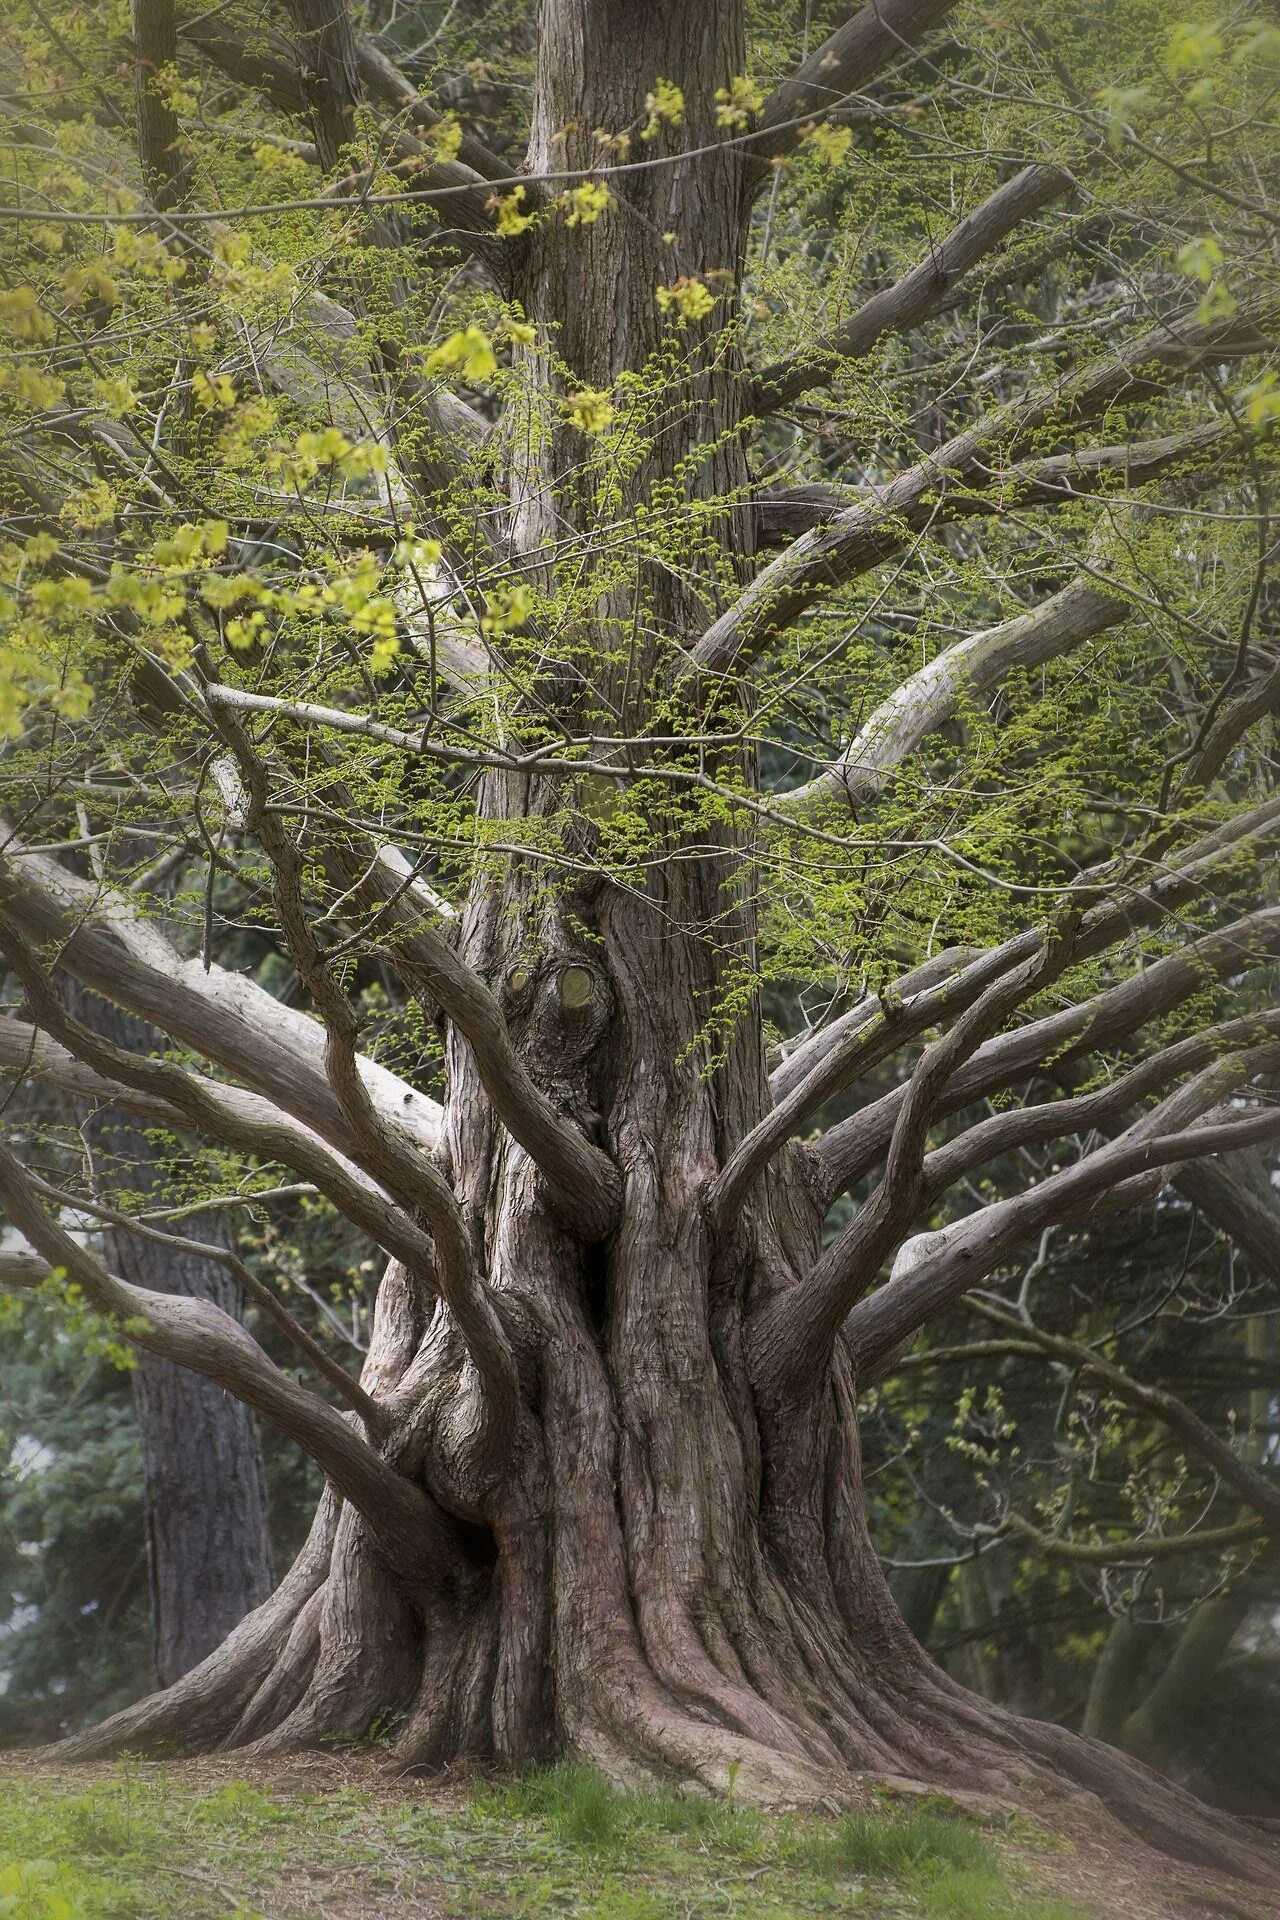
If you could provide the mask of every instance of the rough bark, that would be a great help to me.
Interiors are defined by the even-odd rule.
[[[153,1661],[157,1681],[166,1686],[200,1663],[268,1596],[273,1586],[265,1485],[254,1417],[248,1408],[216,1383],[143,1351],[131,1376],[144,1464],[147,1560],[152,1606]],[[208,1299],[238,1318],[242,1305],[235,1280],[219,1262],[166,1248],[109,1226],[103,1236],[109,1265],[136,1286],[185,1298]],[[116,1109],[94,1106],[84,1116],[83,1133],[99,1174],[145,1196],[163,1189],[161,1156],[148,1130]],[[114,1044],[145,1052],[160,1044],[160,1036],[109,1002],[70,986],[77,1013]],[[192,1236],[220,1247],[229,1246],[223,1217],[216,1214],[192,1222]]]
[[[814,1802],[847,1792],[866,1771],[1014,1795],[1085,1787],[1138,1832],[1176,1853],[1264,1879],[1275,1861],[1225,1819],[1110,1749],[979,1701],[930,1661],[901,1620],[866,1528],[853,1361],[843,1340],[806,1371],[760,1365],[760,1330],[817,1261],[824,1205],[807,1157],[782,1134],[730,1206],[707,1207],[708,1188],[772,1110],[759,1015],[708,1030],[724,982],[753,957],[750,857],[731,826],[688,828],[666,803],[652,824],[663,853],[630,888],[548,875],[532,858],[480,872],[455,926],[448,968],[404,943],[405,979],[445,1028],[448,1090],[438,1145],[402,1130],[388,1178],[401,1200],[416,1150],[424,1205],[447,1180],[449,1232],[468,1251],[469,1304],[393,1262],[384,1280],[362,1385],[387,1411],[387,1431],[369,1442],[422,1497],[422,1516],[448,1516],[417,1561],[407,1542],[394,1572],[376,1524],[382,1463],[361,1456],[350,1506],[330,1495],[306,1551],[275,1597],[179,1686],[75,1741],[76,1753],[234,1744],[279,1750],[400,1714],[399,1766],[519,1765],[568,1751],[624,1781],[656,1776],[745,1798]],[[741,0],[545,0],[528,164],[533,174],[588,172],[608,181],[615,203],[593,223],[540,222],[520,245],[519,296],[539,343],[523,349],[553,400],[642,373],[670,325],[653,292],[679,272],[721,287],[741,274],[753,155],[719,136],[714,91],[747,70]],[[573,664],[544,668],[529,697],[571,730],[641,734],[690,655],[712,677],[740,664],[784,615],[902,538],[894,503],[842,515],[778,572],[786,591],[752,622],[728,604],[752,554],[750,519],[737,513],[727,565],[605,574]],[[742,408],[751,389],[712,321],[683,329],[676,374],[624,480],[599,475],[566,411],[537,435],[503,422],[511,550],[535,584],[582,566],[606,484],[612,521],[668,485],[694,505],[749,496]],[[317,1052],[292,1033],[273,1044],[289,1094],[340,1150],[362,1153],[355,1061],[299,909],[293,954],[328,1024],[328,1059],[347,1074],[347,1098],[312,1098]],[[815,69],[846,94],[948,8],[906,1],[860,14]],[[657,75],[682,88],[686,117],[659,166],[613,170],[593,131],[633,126]],[[1133,371],[1235,350],[1229,328],[1207,341],[1148,343],[1136,362],[1045,402],[1040,417],[1093,418],[1117,394],[1146,391]],[[88,921],[67,961],[104,990],[149,1005],[156,978],[121,938],[103,940]],[[555,817],[562,793],[535,773],[489,765],[477,791],[484,821]],[[321,150],[339,150],[347,124],[334,103],[359,66],[343,54],[312,105]],[[242,1023],[229,1012],[207,1050],[261,1088],[274,1066],[246,1058]],[[579,1167],[614,1169],[610,1207],[566,1205],[570,1135]],[[758,152],[777,151],[788,119],[811,108],[812,75],[769,108]],[[493,1446],[493,1380],[517,1382],[501,1446]],[[262,806],[261,844],[286,882],[290,852]],[[975,432],[953,457],[970,474],[993,440]],[[294,21],[328,33],[331,13],[294,0]],[[933,460],[908,478],[918,505],[940,470]],[[168,967],[180,1014],[199,985]],[[483,1001],[456,992],[465,967],[487,985]],[[27,924],[62,927],[51,908]]]

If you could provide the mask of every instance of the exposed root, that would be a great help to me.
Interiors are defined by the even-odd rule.
[[[209,1751],[223,1745],[276,1664],[299,1615],[322,1586],[328,1571],[341,1503],[328,1489],[317,1511],[308,1540],[283,1581],[265,1603],[247,1616],[220,1647],[174,1685],[45,1750],[48,1757],[69,1761],[105,1758],[130,1750],[153,1755]]]

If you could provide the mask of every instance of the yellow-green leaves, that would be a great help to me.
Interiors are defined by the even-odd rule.
[[[1197,307],[1197,317],[1202,323],[1228,317],[1235,312],[1237,302],[1220,276],[1224,261],[1223,249],[1211,235],[1196,236],[1180,248],[1175,256],[1175,266],[1206,288]]]
[[[518,237],[536,223],[536,214],[523,212],[522,208],[526,198],[526,187],[518,184],[511,192],[504,196],[494,198],[490,203],[496,214],[496,230],[501,237]]]
[[[492,375],[497,370],[497,361],[490,336],[476,324],[454,333],[427,355],[426,372],[431,375],[458,371],[469,383],[476,384]]]
[[[349,479],[384,473],[388,463],[387,450],[376,442],[353,443],[339,427],[331,426],[317,431],[307,431],[298,435],[291,454],[276,456],[275,462],[295,486],[302,487],[324,469],[333,469]]]
[[[442,116],[431,129],[430,143],[433,156],[438,163],[446,163],[455,160],[460,150],[463,137],[463,129],[456,115],[450,113]]]
[[[852,143],[852,129],[847,126],[835,126],[824,122],[808,126],[801,130],[801,138],[806,151],[816,156],[822,164],[829,168],[834,168],[846,158]]]
[[[612,203],[612,197],[607,186],[603,182],[587,181],[568,190],[561,198],[561,203],[565,210],[565,225],[570,228],[592,224],[597,221]]]
[[[1199,236],[1185,243],[1178,251],[1174,261],[1180,271],[1205,284],[1209,284],[1217,275],[1223,263],[1223,252],[1217,241],[1210,236]]]
[[[590,435],[602,433],[611,423],[614,413],[614,407],[607,392],[591,389],[584,389],[568,396],[566,407],[569,420],[578,429]]]
[[[657,287],[655,297],[659,309],[664,312],[675,311],[682,320],[691,321],[703,318],[711,313],[715,304],[715,296],[702,280],[692,276],[682,276],[673,283]]]
[[[726,128],[746,128],[764,104],[764,94],[756,82],[745,75],[734,75],[726,87],[718,88],[715,93],[717,125]]]
[[[1280,68],[1280,26],[1264,20],[1253,20],[1245,25],[1233,51],[1233,63],[1245,67]]]
[[[505,587],[498,587],[491,590],[487,598],[485,614],[481,624],[486,634],[497,635],[516,630],[528,621],[534,611],[535,599],[532,589],[524,583],[517,582]]]
[[[224,374],[208,374],[198,368],[192,376],[192,394],[197,407],[201,412],[230,411],[237,405],[236,387],[230,377]]]
[[[91,302],[112,309],[119,298],[119,285],[102,260],[90,260],[69,268],[63,278],[63,289],[66,300],[71,307],[78,308]]]
[[[1245,395],[1245,413],[1250,425],[1262,431],[1280,425],[1280,377],[1273,373],[1266,373],[1248,389]]]
[[[157,565],[182,571],[191,570],[203,561],[217,558],[225,552],[230,532],[226,520],[207,520],[199,523],[183,523],[173,534],[158,539],[153,547],[152,556]]]
[[[17,341],[36,342],[48,339],[53,331],[53,319],[44,310],[34,287],[27,285],[0,292],[0,332]]]
[[[1116,150],[1122,149],[1131,126],[1142,118],[1152,105],[1151,90],[1145,86],[1109,86],[1099,90],[1098,99],[1103,111],[1106,138],[1109,146]]]
[[[91,389],[95,398],[107,414],[116,419],[123,419],[137,407],[139,397],[129,376],[123,373],[92,378]]]
[[[1165,53],[1165,67],[1172,77],[1180,77],[1190,73],[1201,73],[1222,58],[1224,46],[1221,32],[1216,24],[1179,24],[1170,34]]]
[[[659,77],[645,97],[646,122],[640,134],[641,140],[650,141],[657,137],[663,125],[674,127],[679,126],[683,120],[685,105],[682,89],[672,81]]]

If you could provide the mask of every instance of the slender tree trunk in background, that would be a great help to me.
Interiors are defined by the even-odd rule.
[[[145,1474],[145,1522],[156,1680],[171,1685],[205,1658],[271,1592],[272,1572],[264,1477],[254,1415],[243,1403],[211,1381],[143,1351],[132,1377]],[[213,1302],[235,1317],[240,1311],[239,1287],[225,1266],[106,1227],[103,1234],[106,1264],[138,1287]],[[117,1177],[147,1205],[159,1188],[160,1151],[141,1122],[116,1110],[102,1107],[89,1111],[82,1125],[98,1174],[108,1185]],[[160,1043],[160,1036],[108,1001],[68,983],[68,998],[80,1018],[104,1039],[144,1053]],[[197,1215],[181,1229],[186,1237],[228,1246],[222,1215]]]

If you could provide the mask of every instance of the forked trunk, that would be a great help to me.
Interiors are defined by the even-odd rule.
[[[708,1182],[768,1106],[762,1022],[751,996],[753,874],[741,848],[684,824],[668,793],[645,822],[658,847],[624,883],[573,885],[571,840],[558,873],[530,858],[482,865],[458,930],[459,952],[496,992],[530,1076],[607,1151],[621,1178],[621,1212],[607,1240],[587,1244],[557,1212],[537,1168],[495,1117],[465,1040],[449,1032],[445,1168],[520,1364],[519,1414],[511,1432],[492,1432],[477,1374],[446,1306],[424,1304],[394,1265],[383,1284],[364,1386],[392,1412],[386,1454],[451,1516],[457,1555],[413,1580],[389,1571],[363,1520],[328,1497],[305,1553],[276,1596],[184,1685],[74,1742],[79,1751],[250,1742],[277,1749],[401,1717],[394,1753],[406,1767],[525,1763],[571,1753],[624,1780],[659,1775],[699,1788],[805,1803],[844,1793],[860,1771],[1004,1793],[1072,1778],[1157,1842],[1235,1870],[1249,1864],[1237,1829],[1107,1748],[1004,1713],[964,1692],[929,1661],[899,1618],[866,1530],[853,1373],[844,1353],[800,1387],[760,1396],[747,1351],[748,1321],[813,1264],[822,1225],[800,1147],[779,1156],[735,1222],[713,1233],[704,1204]],[[518,294],[538,333],[536,372],[561,407],[550,430],[508,429],[512,542],[529,579],[572,610],[533,702],[540,712],[615,737],[676,730],[651,696],[732,590],[751,537],[735,339],[719,318],[674,320],[655,293],[689,275],[714,292],[739,278],[749,206],[741,154],[717,123],[715,94],[746,70],[741,0],[545,0],[530,171],[596,170],[615,203],[594,221],[545,216],[524,241]],[[603,167],[595,129],[636,136],[659,78],[681,87],[685,119],[668,146],[660,125],[636,173]],[[479,807],[488,822],[533,816],[557,834],[561,794],[507,772],[488,776]],[[616,451],[574,422],[573,395],[609,393],[621,435]],[[663,565],[645,550],[643,514],[667,516]],[[610,812],[584,781],[579,814],[607,829]],[[670,523],[683,514],[689,529],[684,566],[672,566]]]

